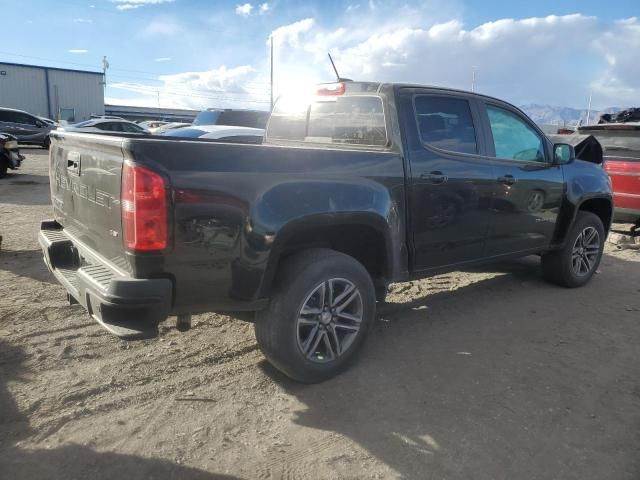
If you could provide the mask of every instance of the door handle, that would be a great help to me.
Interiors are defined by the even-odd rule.
[[[498,177],[497,181],[500,183],[507,185],[512,185],[516,183],[517,179],[512,175],[503,175],[505,176]]]
[[[445,183],[448,181],[448,176],[444,175],[439,171],[434,171],[427,174],[421,174],[420,179],[428,181],[430,183],[437,185]]]

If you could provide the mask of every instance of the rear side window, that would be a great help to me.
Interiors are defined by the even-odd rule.
[[[486,105],[497,158],[503,159],[525,161],[545,162],[544,150],[544,146],[542,138],[534,129],[518,116],[507,110],[490,105]]]
[[[356,145],[381,147],[387,145],[386,124],[382,99],[377,96],[356,95],[352,96],[318,97],[313,102],[294,105],[286,98],[280,99],[274,108],[268,127],[267,137],[276,140],[300,141],[314,143]]]
[[[477,153],[477,147],[476,136],[468,100],[452,97],[425,95],[415,96],[414,103],[418,129],[422,142],[437,148],[453,152],[471,154]]]
[[[268,112],[254,111],[244,111],[240,110],[236,111],[230,110],[232,111],[223,111],[218,118],[215,125],[239,126],[264,129],[266,125],[269,116]]]
[[[14,112],[4,110],[0,110],[0,121],[5,122],[13,122],[15,121],[14,116]]]

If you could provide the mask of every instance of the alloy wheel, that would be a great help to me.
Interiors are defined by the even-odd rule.
[[[582,230],[576,239],[572,251],[572,268],[575,275],[581,277],[588,275],[594,267],[598,258],[600,252],[601,246],[600,236],[596,228],[589,226]]]
[[[326,363],[334,360],[343,355],[353,343],[359,333],[363,317],[363,301],[359,289],[350,281],[343,278],[333,278],[325,281],[315,287],[307,297],[303,303],[296,322],[298,347],[307,359],[317,363]]]

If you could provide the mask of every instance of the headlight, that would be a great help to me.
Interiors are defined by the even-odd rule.
[[[8,141],[4,143],[4,148],[8,150],[18,149],[18,142],[16,141]]]

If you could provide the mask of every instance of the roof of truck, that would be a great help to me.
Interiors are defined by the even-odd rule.
[[[358,87],[366,87],[363,91],[380,91],[380,89],[386,86],[405,88],[423,88],[441,91],[444,93],[455,93],[475,96],[503,103],[511,103],[504,100],[494,97],[476,92],[465,90],[441,86],[424,84],[385,82],[357,81],[347,80],[349,81],[343,81],[347,87],[347,92],[349,92],[349,86]],[[335,83],[341,83],[339,82],[328,82],[328,84]]]

